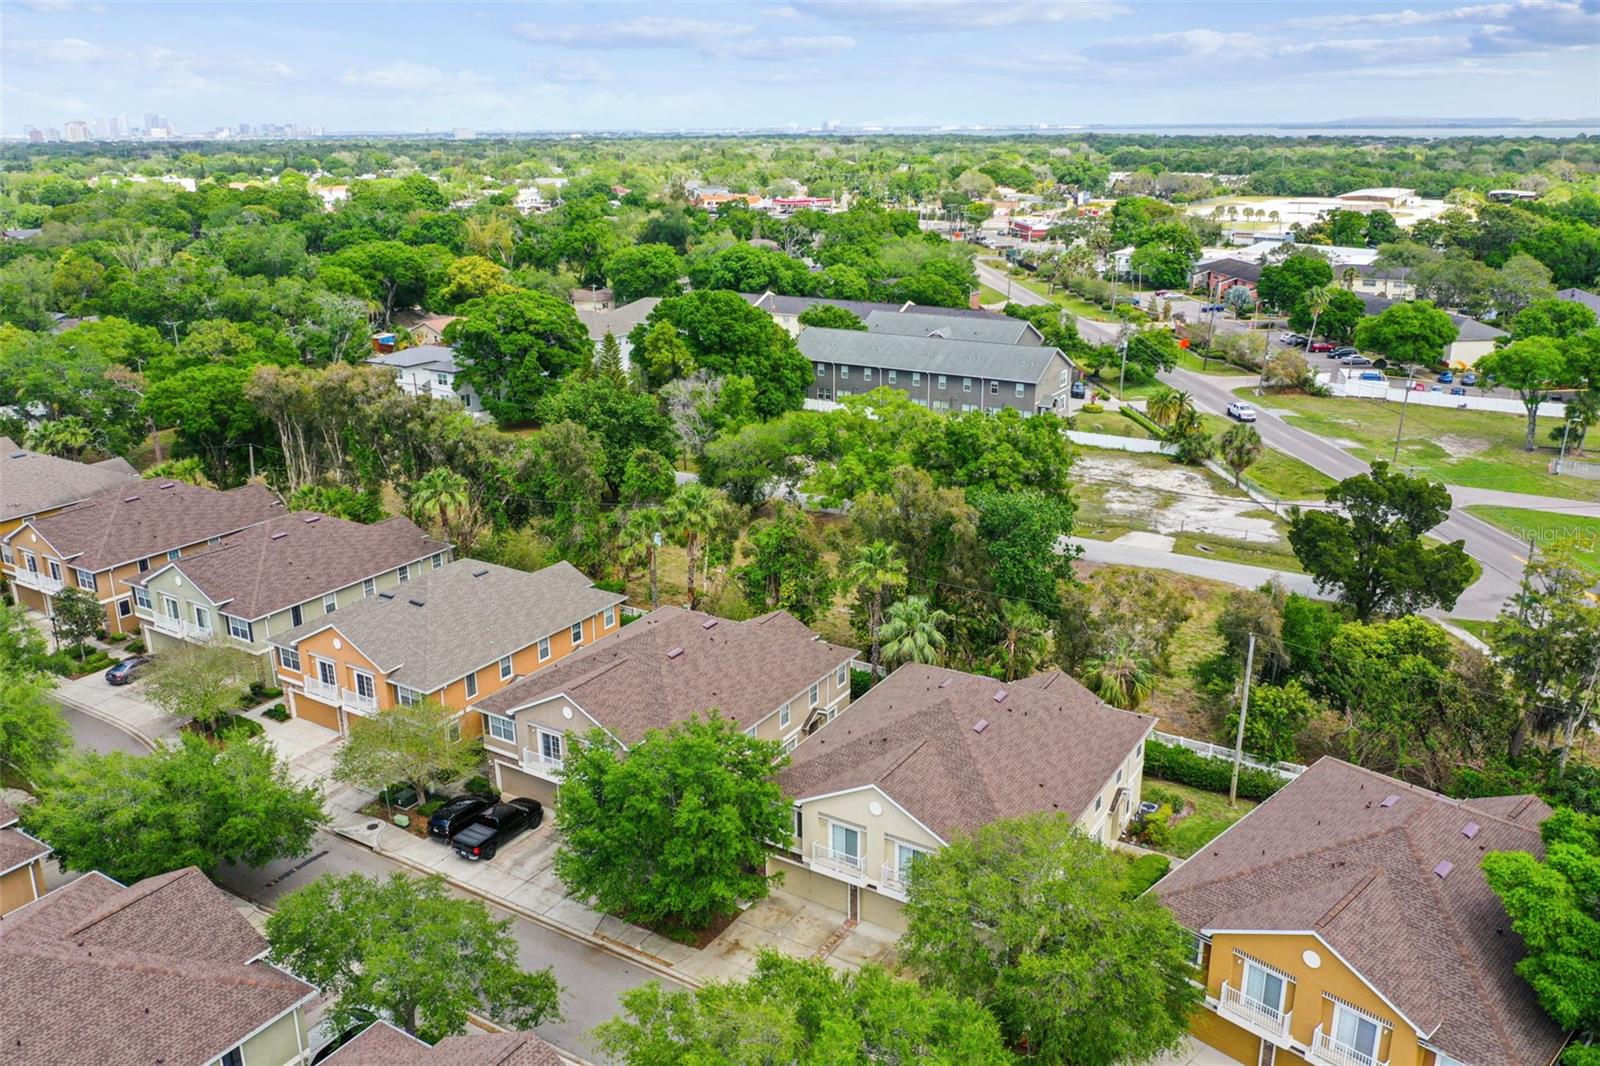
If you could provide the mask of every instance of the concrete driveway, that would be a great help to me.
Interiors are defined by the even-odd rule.
[[[56,700],[65,706],[89,716],[111,723],[150,747],[177,736],[179,723],[143,698],[143,683],[138,681],[122,686],[112,686],[106,682],[102,672],[95,672],[84,677],[70,680],[63,679],[52,694]]]

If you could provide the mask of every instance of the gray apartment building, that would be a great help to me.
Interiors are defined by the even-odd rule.
[[[1059,349],[1034,341],[964,339],[969,334],[946,335],[955,329],[890,333],[878,327],[863,331],[812,327],[802,330],[796,341],[800,350],[813,365],[813,376],[806,395],[812,400],[835,401],[881,387],[900,389],[918,404],[940,412],[988,411],[1008,407],[1026,414],[1064,410],[1074,372],[1073,365]],[[920,315],[895,315],[896,325]],[[1005,329],[1016,334],[1015,320],[1006,320]]]

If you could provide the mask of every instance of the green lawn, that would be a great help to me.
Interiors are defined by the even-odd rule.
[[[1085,432],[1143,439],[1150,439],[1150,434],[1145,428],[1132,420],[1117,412],[1105,411],[1098,413],[1084,413],[1080,412],[1072,416],[1072,428]]]
[[[1188,349],[1182,349],[1176,365],[1180,368],[1194,372],[1207,374],[1256,377],[1255,372],[1243,369],[1218,358],[1205,360]]]
[[[1170,845],[1163,850],[1167,853],[1180,858],[1190,857],[1230,826],[1250,812],[1257,805],[1252,801],[1240,799],[1236,807],[1228,808],[1227,796],[1150,777],[1144,785],[1144,798],[1154,801],[1153,793],[1165,792],[1178,795],[1194,807],[1193,811],[1173,824]]]
[[[1116,316],[1072,294],[1058,289],[1050,292],[1050,286],[1025,273],[1012,271],[1003,260],[986,259],[985,262],[999,270],[1006,272],[1011,279],[1012,285],[1026,288],[1079,316],[1105,322],[1119,322]],[[1004,291],[999,294],[1004,298]]]
[[[1304,572],[1285,537],[1276,542],[1246,541],[1209,534],[1184,532],[1175,535],[1174,553],[1221,560],[1291,572]]]
[[[1600,516],[1595,518],[1516,508],[1485,505],[1469,505],[1465,510],[1525,541],[1531,540],[1539,547],[1551,546],[1559,542],[1567,542],[1574,549],[1578,560],[1600,572]]]
[[[1320,500],[1326,490],[1336,483],[1333,479],[1295,458],[1266,446],[1257,462],[1245,470],[1245,477],[1267,492],[1287,501]],[[1222,416],[1202,414],[1207,429],[1214,437],[1224,432],[1235,423]]]
[[[1532,453],[1523,450],[1526,420],[1517,415],[1412,406],[1407,410],[1398,459],[1400,467],[1449,484],[1575,499],[1592,499],[1596,492],[1593,483],[1549,475],[1547,467],[1557,450],[1542,440],[1550,419],[1542,422],[1537,439],[1542,446]],[[1330,440],[1351,442],[1350,453],[1366,461],[1390,459],[1401,412],[1400,404],[1374,400],[1316,397],[1294,394],[1272,394],[1258,398],[1239,388],[1235,393],[1259,406],[1291,413],[1290,424]]]
[[[1008,299],[1005,293],[980,284],[979,290],[980,294],[980,303],[984,305],[990,305],[996,303],[1006,302]]]

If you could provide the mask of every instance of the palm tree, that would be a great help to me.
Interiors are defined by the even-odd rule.
[[[1263,443],[1256,429],[1244,422],[1231,427],[1220,436],[1218,444],[1220,454],[1224,462],[1234,474],[1236,488],[1241,488],[1240,479],[1243,471],[1258,460],[1263,450]]]
[[[1001,640],[994,658],[997,665],[1003,666],[1004,680],[1010,682],[1033,673],[1046,654],[1048,621],[1025,603],[1002,600],[1000,606]]]
[[[506,216],[497,214],[476,218],[468,218],[465,222],[465,246],[470,253],[499,261],[509,269],[513,264],[514,234],[510,221]]]
[[[28,432],[24,442],[29,449],[45,454],[71,459],[78,459],[94,442],[94,432],[84,420],[76,416],[67,416],[62,418],[39,423]]]
[[[880,630],[882,653],[886,661],[896,663],[914,662],[927,665],[938,665],[947,641],[939,627],[950,623],[952,619],[947,612],[932,607],[928,597],[908,596],[889,606],[886,620]]]
[[[664,520],[660,508],[646,507],[630,511],[622,524],[619,533],[620,561],[623,567],[623,579],[626,584],[633,567],[643,564],[647,569],[650,582],[650,604],[653,611],[659,606],[658,558],[659,542]]]
[[[697,565],[701,548],[707,536],[717,528],[728,507],[727,499],[720,490],[711,489],[698,482],[684,485],[665,501],[662,514],[676,542],[685,546],[687,557],[686,583],[690,609],[697,609],[699,600],[697,577]]]
[[[1327,310],[1330,302],[1333,290],[1330,286],[1320,286],[1309,290],[1306,294],[1306,308],[1311,314],[1311,327],[1307,337],[1315,338],[1317,322],[1321,314]]]
[[[1353,291],[1354,283],[1359,274],[1356,268],[1352,266],[1344,269],[1341,276],[1344,286],[1347,291]]]
[[[407,503],[412,519],[422,524],[432,524],[448,532],[462,525],[471,507],[470,485],[465,477],[445,467],[434,467],[412,484]]]
[[[1126,710],[1134,710],[1150,695],[1155,683],[1155,674],[1150,660],[1139,652],[1128,637],[1121,637],[1114,646],[1104,654],[1085,663],[1085,684],[1103,700],[1113,706]]]
[[[1185,420],[1185,416],[1195,410],[1193,398],[1187,391],[1164,387],[1151,395],[1146,404],[1146,415],[1158,425],[1164,428],[1172,427]]]
[[[867,598],[869,611],[870,657],[870,670],[873,681],[877,678],[881,652],[880,631],[883,624],[883,601],[886,591],[905,587],[907,577],[906,566],[894,546],[877,541],[859,547],[842,575],[863,596]]]

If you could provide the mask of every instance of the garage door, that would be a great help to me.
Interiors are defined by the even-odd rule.
[[[863,889],[860,895],[861,919],[887,928],[901,934],[907,930],[901,902],[893,898],[868,889]]]
[[[149,630],[143,632],[148,650],[154,653],[170,652],[180,648],[184,642],[153,627]]]
[[[338,713],[337,709],[310,698],[290,691],[289,695],[291,708],[295,716],[314,723],[337,733],[339,729]]]
[[[815,872],[803,866],[781,858],[768,856],[768,873],[783,873],[781,887],[785,891],[843,913],[848,908],[848,887],[845,883]]]
[[[556,802],[557,786],[552,782],[534,776],[500,763],[496,763],[499,779],[499,788],[505,797],[525,797],[537,800],[548,808],[553,808]]]

